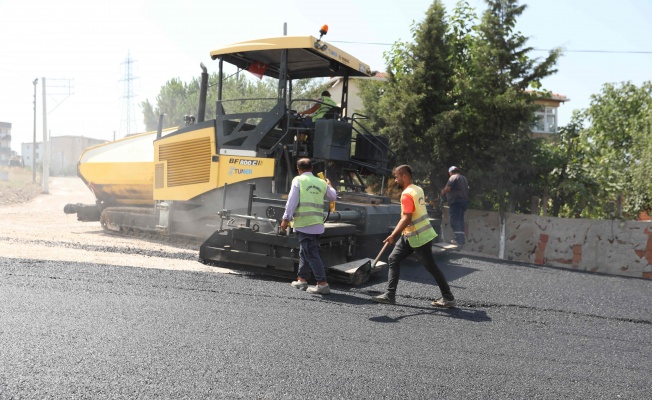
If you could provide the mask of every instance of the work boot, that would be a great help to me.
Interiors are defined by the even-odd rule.
[[[374,302],[386,304],[395,304],[395,295],[392,294],[388,292],[371,298]]]
[[[324,285],[318,285],[320,284],[313,286],[307,288],[306,290],[308,293],[315,294],[320,294],[324,295],[330,293],[330,287],[328,284]]]
[[[296,280],[298,281],[293,281],[291,284],[291,286],[296,287],[294,288],[302,290],[306,291],[308,287],[308,285],[307,281],[302,281]]]

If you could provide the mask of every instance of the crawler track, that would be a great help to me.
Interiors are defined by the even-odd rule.
[[[156,227],[156,217],[154,209],[134,207],[121,207],[119,208],[108,208],[103,211],[100,221],[102,227],[105,232],[115,235],[126,237],[135,237],[144,240],[172,245],[179,247],[196,249],[197,251],[205,239],[198,236],[170,233]]]

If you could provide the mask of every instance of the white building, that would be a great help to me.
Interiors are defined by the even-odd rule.
[[[61,136],[50,138],[49,174],[56,176],[74,176],[77,172],[77,164],[82,153],[86,148],[107,142],[106,140],[102,140],[78,136]],[[35,163],[37,168],[42,167],[43,151],[43,142],[36,143],[36,150],[35,161],[33,158],[33,143],[21,143],[21,153],[25,167],[26,166],[32,167]]]
[[[12,124],[5,122],[0,122],[0,165],[8,165],[10,160],[12,156],[11,145],[11,132]]]
[[[21,143],[21,155],[23,160],[24,166],[32,168],[34,164],[33,157],[33,145],[32,141],[27,143]],[[36,166],[39,167],[41,166],[43,151],[43,142],[36,142],[36,152],[35,156],[36,160]]]

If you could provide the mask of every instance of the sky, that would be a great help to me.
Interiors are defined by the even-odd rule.
[[[51,136],[77,135],[106,140],[123,137],[126,124],[126,67],[131,64],[131,110],[137,117],[132,133],[144,130],[139,104],[147,99],[154,105],[160,89],[169,79],[178,78],[187,82],[201,74],[200,61],[207,66],[209,73],[217,71],[217,62],[210,59],[210,51],[228,44],[257,38],[281,36],[286,22],[289,35],[317,35],[322,24],[329,24],[329,32],[324,39],[370,65],[373,70],[385,70],[383,54],[398,40],[411,41],[411,24],[422,21],[433,0],[329,0],[325,6],[318,2],[253,0],[240,1],[162,0],[64,0],[0,0],[0,121],[12,123],[12,149],[20,153],[21,143],[32,143],[34,131],[34,92],[36,87],[36,141],[43,140],[43,77],[46,81],[46,103],[47,130]],[[565,51],[557,65],[558,73],[543,80],[543,88],[570,98],[559,110],[559,126],[569,123],[573,110],[588,108],[593,94],[598,94],[604,84],[630,81],[637,85],[652,79],[652,21],[652,0],[521,0],[528,7],[518,21],[517,29],[529,39],[528,45],[536,49],[530,56],[544,58],[549,50],[560,47]],[[484,0],[467,0],[481,14],[486,8]],[[446,10],[452,10],[458,0],[443,0]]]

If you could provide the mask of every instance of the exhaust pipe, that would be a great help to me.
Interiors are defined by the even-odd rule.
[[[157,137],[156,135],[157,140],[161,138],[162,136],[163,124],[164,114],[160,114],[159,117],[158,125],[157,130]]]
[[[202,69],[199,102],[199,107],[197,115],[197,122],[202,122],[205,120],[206,106],[207,94],[208,80],[208,76],[207,69],[203,63],[200,63],[200,66]]]

